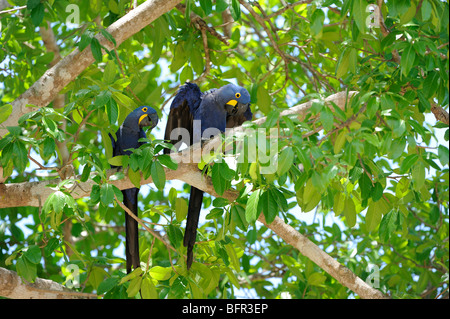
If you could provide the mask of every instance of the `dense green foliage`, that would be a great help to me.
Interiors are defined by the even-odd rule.
[[[72,282],[72,265],[79,267],[79,291],[103,294],[105,298],[136,297],[140,288],[144,298],[228,298],[243,294],[255,297],[280,298],[286,291],[293,298],[345,298],[357,296],[255,220],[262,211],[269,222],[278,215],[363,279],[376,277],[381,291],[395,298],[434,298],[442,293],[448,296],[449,238],[448,200],[449,180],[448,125],[438,122],[431,112],[433,105],[448,110],[449,96],[449,4],[438,0],[382,1],[381,24],[372,1],[355,0],[287,1],[284,7],[280,1],[185,0],[182,7],[170,11],[103,56],[96,34],[100,33],[114,42],[105,28],[128,12],[133,1],[113,0],[72,1],[79,6],[79,25],[75,25],[68,1],[10,0],[14,5],[28,8],[0,15],[0,126],[11,113],[10,104],[45,72],[55,53],[47,51],[37,27],[45,27],[50,22],[63,58],[76,48],[91,50],[96,61],[66,87],[64,108],[49,106],[26,115],[0,140],[1,162],[5,176],[12,174],[7,184],[56,178],[61,170],[39,170],[30,157],[47,167],[71,165],[82,181],[94,179],[90,198],[74,199],[66,187],[74,182],[73,178],[62,181],[40,207],[0,208],[0,266],[15,270],[25,279],[48,278],[60,283]],[[255,117],[268,116],[263,129],[277,128],[276,173],[260,173],[266,162],[245,159],[234,168],[221,162],[208,170],[217,193],[221,194],[232,185],[241,193],[236,202],[205,196],[203,216],[191,271],[186,271],[182,239],[187,208],[188,185],[166,182],[163,166],[177,169],[167,156],[154,156],[162,151],[163,124],[149,134],[150,143],[129,157],[112,159],[108,133],[114,132],[128,113],[139,105],[149,105],[158,110],[163,123],[169,109],[168,99],[184,81],[199,79],[203,91],[233,81],[250,90]],[[142,228],[140,245],[142,268],[125,277],[123,256],[124,212],[115,201],[121,194],[105,174],[111,163],[129,166],[129,178],[139,184],[139,171],[156,182],[140,192],[140,216],[160,237],[166,236],[166,244]],[[325,97],[347,89],[360,92],[344,109],[323,102]],[[279,116],[283,110],[316,97],[317,101],[304,118]],[[199,17],[220,34],[216,36],[190,20]],[[64,159],[60,147],[67,148],[69,157]],[[111,178],[123,178],[121,171]],[[240,141],[249,144],[249,135]]]

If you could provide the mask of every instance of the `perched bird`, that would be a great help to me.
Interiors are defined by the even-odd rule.
[[[169,141],[178,150],[184,142],[188,147],[195,143],[208,139],[229,128],[241,125],[244,122],[252,119],[252,113],[250,109],[250,95],[246,89],[233,84],[229,84],[217,89],[212,89],[206,92],[202,93],[199,87],[195,84],[188,82],[180,88],[171,105],[170,111],[165,132],[165,140]],[[203,191],[191,186],[186,226],[183,244],[187,249],[187,270],[191,267],[193,260],[193,249],[196,239],[199,218],[203,197]],[[183,135],[180,129],[186,129],[189,133],[189,137],[187,140]],[[194,121],[200,121],[200,131],[193,129],[195,128]],[[165,153],[169,153],[170,149],[165,149]]]
[[[116,141],[110,134],[113,150],[113,156],[128,155],[132,153],[131,149],[139,148],[142,144],[138,139],[147,137],[142,127],[150,127],[152,130],[158,123],[159,118],[156,112],[153,108],[147,106],[143,106],[137,108],[127,116],[122,124],[116,133]],[[125,213],[126,243],[126,263],[127,273],[130,273],[132,268],[140,267],[138,235],[138,223],[129,214]],[[123,202],[126,207],[138,217],[138,196],[139,188],[122,189],[123,198]]]

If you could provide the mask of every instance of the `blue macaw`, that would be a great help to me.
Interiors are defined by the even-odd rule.
[[[244,122],[252,119],[252,113],[250,107],[250,95],[245,88],[232,84],[226,85],[218,89],[212,89],[206,92],[202,93],[199,87],[195,84],[188,82],[180,88],[171,105],[170,111],[165,132],[165,140],[169,141],[178,150],[183,142],[189,146],[193,144],[210,138],[217,134],[217,131],[224,132],[226,128],[238,126]],[[199,218],[204,192],[191,186],[186,226],[183,244],[187,249],[187,270],[191,267],[193,260],[193,249],[196,239]],[[183,136],[179,135],[178,128],[185,128],[189,133],[189,140],[183,140]],[[200,120],[200,132],[194,132],[194,120]],[[165,153],[169,153],[170,149],[165,149]],[[211,131],[210,128],[218,129]]]
[[[133,149],[139,148],[142,144],[138,139],[147,137],[142,127],[150,127],[152,130],[158,123],[159,118],[156,112],[152,107],[147,106],[143,106],[137,108],[127,116],[122,124],[116,133],[116,141],[110,134],[113,150],[113,156],[126,155],[130,155]],[[132,268],[140,267],[138,235],[138,223],[129,214],[125,213],[126,243],[126,263],[127,273],[130,273]],[[123,202],[126,207],[138,217],[138,196],[139,188],[122,189],[123,198]]]

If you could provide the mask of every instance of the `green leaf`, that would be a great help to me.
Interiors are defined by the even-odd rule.
[[[190,56],[191,65],[193,69],[197,74],[201,74],[203,72],[204,68],[204,59],[200,50],[196,48],[193,48],[193,49]]]
[[[236,254],[236,252],[232,245],[225,245],[225,248],[229,257],[232,266],[236,271],[240,271],[240,265],[239,260]]]
[[[119,202],[123,202],[123,195],[122,191],[118,188],[116,186],[112,185],[113,191]]]
[[[422,161],[418,161],[414,167],[412,169],[412,176],[413,186],[414,190],[419,191],[421,189],[425,182],[425,167]]]
[[[336,77],[341,78],[346,74],[349,68],[350,62],[350,49],[348,48],[346,48],[341,54],[337,64],[336,71]]]
[[[147,276],[145,276],[142,281],[141,286],[141,290],[142,298],[145,299],[158,299],[158,293],[155,285],[154,284],[152,279]]]
[[[414,2],[409,2],[409,7],[407,11],[400,17],[400,22],[401,24],[405,24],[413,19],[416,14],[416,6]]]
[[[344,146],[346,139],[348,133],[346,129],[343,129],[339,134],[336,139],[333,149],[335,154],[338,154]]]
[[[140,188],[141,175],[139,171],[134,172],[131,168],[129,169],[128,170],[128,176],[130,180],[133,184],[135,187]]]
[[[325,19],[325,15],[322,9],[321,8],[317,8],[313,13],[311,17],[311,21],[310,28],[312,35],[317,35],[322,31],[323,25]]]
[[[433,72],[429,72],[429,73],[423,82],[423,90],[424,97],[428,99],[432,97],[437,90],[439,86],[438,85],[438,81],[440,77],[438,72],[432,71]]]
[[[378,182],[376,182],[373,189],[371,194],[372,198],[373,201],[375,202],[381,199],[383,194],[384,189],[383,189],[382,185]]]
[[[158,160],[159,160],[161,164],[167,167],[172,170],[176,170],[178,166],[178,163],[173,160],[169,155],[164,154],[158,156]]]
[[[294,158],[294,153],[292,148],[290,147],[286,147],[280,152],[277,163],[277,172],[278,176],[281,176],[289,171],[293,164]]]
[[[218,197],[220,198],[215,198],[212,203],[214,207],[224,207],[230,204],[230,201],[228,199],[222,198]]]
[[[138,163],[139,168],[142,172],[146,173],[146,171],[152,163],[152,159],[154,155],[153,149],[149,147],[146,147],[140,150],[140,151]],[[151,172],[148,172],[148,176],[149,176]],[[144,176],[146,176],[145,173]]]
[[[106,39],[114,44],[114,46],[117,46],[117,44],[114,38],[107,30],[108,29],[101,28],[100,31],[101,33]]]
[[[227,184],[227,180],[220,174],[220,163],[214,163],[216,164],[212,165],[212,170],[211,177],[214,188],[218,195],[223,195],[223,194],[226,189]]]
[[[111,158],[112,156],[113,151],[112,146],[112,142],[110,138],[108,133],[104,130],[100,130],[100,133],[102,137],[102,141],[105,148],[105,152],[106,158]],[[76,113],[75,111],[74,113]]]
[[[165,173],[163,166],[161,165],[159,161],[155,161],[152,165],[151,170],[151,174],[153,181],[153,182],[158,189],[159,190],[163,190],[165,185],[166,180]]]
[[[13,157],[12,155],[14,165],[16,169],[20,173],[24,171],[26,166],[28,162],[27,151],[25,145],[21,141],[17,140],[15,141],[13,145]]]
[[[114,198],[114,190],[111,184],[102,184],[100,190],[100,200],[102,204],[106,206],[112,202]]]
[[[185,18],[188,23],[189,23],[190,19],[191,7],[191,1],[193,0],[186,0],[185,3]]]
[[[313,186],[313,182],[311,177],[304,187],[303,195],[303,199],[301,207],[302,208],[302,212],[306,213],[316,208],[320,201],[322,197],[321,192],[318,191],[316,187]]]
[[[200,5],[203,10],[205,14],[206,15],[207,15],[211,14],[212,10],[212,0],[200,0]]]
[[[119,14],[120,12],[117,2],[118,1],[113,0],[109,0],[108,5],[109,10],[115,14]]]
[[[173,268],[169,267],[153,266],[149,271],[151,277],[159,281],[162,281],[167,280],[171,277],[172,269]]]
[[[24,255],[27,259],[29,261],[34,264],[39,264],[41,259],[41,249],[36,245],[32,245],[31,247],[30,245],[24,254]]]
[[[346,222],[346,223],[350,228],[356,225],[356,211],[354,202],[352,198],[348,197],[347,197],[344,202],[344,214]]]
[[[97,62],[101,62],[102,60],[102,56],[101,47],[100,43],[97,38],[93,37],[90,44],[91,44],[91,48],[92,54],[95,59]]]
[[[99,286],[106,274],[107,274],[105,270],[99,267],[92,267],[92,268],[89,274],[88,282],[95,290]]]
[[[174,53],[174,57],[171,62],[170,69],[171,72],[174,73],[180,69],[187,61],[188,57],[186,54],[183,46],[182,43],[177,43],[175,47]]]
[[[185,65],[181,73],[180,74],[180,83],[184,83],[189,80],[190,81],[192,81],[194,78],[194,74],[192,69],[189,65]]]
[[[33,283],[35,280],[37,276],[37,268],[35,264],[31,263],[28,259],[23,256],[21,256],[17,261],[16,265],[16,269],[19,276],[23,277],[26,281]]]
[[[27,3],[27,9],[30,10],[34,9],[34,8],[40,4],[41,0],[28,0]]]
[[[183,234],[180,229],[179,227],[175,227],[174,225],[169,225],[167,228],[167,234],[169,238],[170,244],[176,248],[182,247],[181,246],[183,242]]]
[[[5,105],[1,106],[0,107],[0,124],[7,120],[10,115],[11,115],[12,111],[12,105],[8,104]]]
[[[320,121],[321,121],[323,126],[326,131],[330,131],[334,126],[333,127],[334,118],[333,114],[326,106],[323,111],[320,114]]]
[[[132,279],[127,289],[127,294],[129,298],[134,298],[135,296],[139,291],[141,287],[142,278],[141,276],[137,276]]]
[[[238,0],[233,0],[231,1],[230,12],[232,17],[234,21],[238,21],[240,18],[241,12],[240,8],[240,4]]]
[[[432,14],[433,9],[431,4],[430,1],[426,0],[424,0],[422,3],[421,9],[422,17],[423,21],[426,21],[430,19]]]
[[[236,174],[234,170],[230,169],[227,163],[223,160],[221,160],[223,161],[214,165],[220,164],[219,165],[219,172],[222,177],[226,180],[228,181],[232,181],[234,179],[235,175]]]
[[[222,12],[228,8],[228,2],[227,4],[226,0],[216,0],[216,11],[217,13],[221,13]]]
[[[257,189],[250,195],[248,199],[247,204],[245,211],[245,217],[247,222],[250,223],[254,223],[257,219],[259,216],[258,207],[261,191],[260,189]]]
[[[365,220],[367,231],[370,232],[376,229],[376,228],[380,223],[383,215],[388,213],[390,209],[390,207],[384,198],[376,202],[370,201],[369,200],[369,205],[366,213]]]
[[[115,91],[113,91],[112,94],[113,94],[113,98],[121,105],[126,107],[130,111],[134,111],[134,110],[137,106],[135,102],[132,99],[125,95],[119,92]]]
[[[370,177],[364,172],[363,172],[360,177],[358,183],[360,187],[361,195],[362,200],[367,199],[370,197],[372,190],[372,181]]]
[[[259,85],[257,91],[257,104],[261,112],[262,112],[266,115],[270,112],[271,108],[272,99],[269,94],[268,90],[263,86],[265,85]]]
[[[109,60],[107,63],[103,73],[103,82],[106,84],[110,84],[114,82],[115,77],[117,68],[116,65],[113,60]]]
[[[111,290],[118,285],[119,281],[118,278],[114,277],[111,277],[106,279],[99,284],[97,288],[97,294],[100,295],[105,294]]]
[[[353,3],[352,11],[352,15],[355,20],[355,22],[360,32],[364,34],[365,32],[366,23],[366,19],[368,14],[366,11],[367,6],[367,2],[363,0],[354,0]]]
[[[180,222],[186,219],[187,214],[188,210],[188,204],[187,204],[185,199],[183,198],[177,198],[175,202],[175,208],[176,220]]]
[[[34,7],[31,11],[31,19],[34,26],[39,26],[43,20],[45,12],[45,7],[43,3],[39,3],[38,5]]]
[[[109,123],[112,125],[114,125],[118,119],[119,114],[119,110],[117,104],[114,99],[109,99],[107,104],[106,105],[106,111],[108,118]]]
[[[419,157],[420,156],[416,154],[412,154],[410,155],[409,155],[405,158],[404,159],[401,164],[400,167],[399,173],[402,174],[404,174],[409,171],[409,170],[417,161]]]
[[[381,221],[379,231],[379,235],[381,239],[383,242],[387,242],[391,234],[397,227],[397,219],[399,218],[398,214],[399,215],[397,210],[391,210],[388,214],[384,215],[384,216]]]
[[[288,211],[288,205],[286,197],[279,189],[272,187],[268,189],[269,190],[276,202],[279,210],[286,212]]]
[[[122,166],[122,162],[124,157],[126,157],[126,155],[121,155],[113,157],[109,159],[108,158],[108,162],[110,165],[117,166]]]
[[[262,207],[262,210],[267,223],[269,224],[273,222],[273,221],[278,214],[279,210],[279,208],[276,197],[277,195],[273,192],[276,192],[271,188],[269,188],[269,190],[264,192],[260,197],[260,199],[259,203]]]
[[[98,203],[100,200],[100,186],[96,184],[95,183],[92,187],[91,193],[90,194],[90,198],[93,203]],[[46,204],[48,200],[49,199],[47,199]],[[45,206],[44,204],[44,208],[45,210]]]
[[[78,45],[79,50],[82,51],[88,46],[90,45],[94,35],[92,31],[88,30],[81,35]]]
[[[317,272],[314,272],[308,277],[307,281],[308,285],[317,286],[319,287],[324,286],[325,280],[326,282],[327,277],[321,273]]]
[[[231,208],[231,215],[232,219],[236,226],[242,230],[242,231],[246,231],[248,226],[248,224],[245,218],[245,208],[239,205],[232,205]]]
[[[444,166],[449,164],[449,150],[446,146],[442,145],[439,145],[438,150],[438,155],[440,163]]]
[[[428,99],[427,99],[422,91],[418,91],[417,93],[419,100],[419,111],[423,113],[424,112],[431,109],[431,105]]]
[[[43,145],[43,158],[47,159],[52,155],[54,154],[56,147],[55,139],[48,137],[44,140]]]
[[[56,192],[52,194],[50,198],[51,198],[50,204],[52,205],[54,212],[58,213],[62,212],[64,206],[66,201],[66,196],[63,192],[59,191],[56,191]]]
[[[403,75],[407,76],[409,73],[414,64],[416,54],[412,44],[409,44],[404,50],[401,57],[401,67]]]
[[[46,245],[44,249],[44,256],[46,257],[50,257],[53,252],[59,245],[60,244],[58,239],[53,237],[54,238],[50,238]]]

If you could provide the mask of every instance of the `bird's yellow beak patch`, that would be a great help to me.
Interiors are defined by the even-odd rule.
[[[140,123],[144,118],[148,116],[149,115],[145,114],[141,116],[140,117],[138,123],[139,125]]]
[[[238,102],[235,100],[231,100],[226,103],[226,104],[234,106],[236,106]]]

